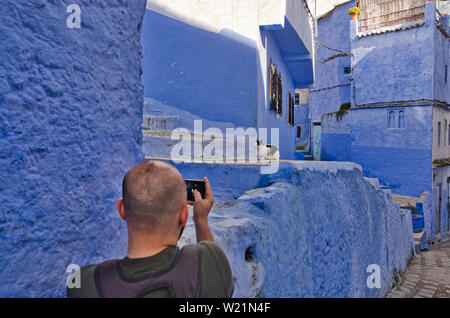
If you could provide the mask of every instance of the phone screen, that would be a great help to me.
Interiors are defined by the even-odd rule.
[[[187,189],[187,200],[190,201],[194,201],[194,192],[192,191],[196,190],[200,192],[202,198],[204,199],[205,197],[205,184],[203,180],[185,180],[186,185]]]

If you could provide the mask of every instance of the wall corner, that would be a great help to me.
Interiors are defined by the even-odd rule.
[[[428,26],[435,25],[436,23],[436,5],[435,1],[427,1],[425,5],[425,10],[424,15],[425,25]]]
[[[352,41],[356,39],[358,32],[358,20],[350,20],[350,41]]]

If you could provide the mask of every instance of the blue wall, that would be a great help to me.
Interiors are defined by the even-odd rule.
[[[255,42],[225,29],[218,34],[195,27],[150,10],[146,10],[142,38],[142,44],[144,52],[144,72],[143,77],[145,97],[152,98],[170,106],[184,110],[208,120],[230,122],[243,127],[257,127],[257,110],[255,106],[257,102],[257,51]]]
[[[115,201],[121,194],[121,182],[125,172],[143,158],[141,148],[142,139],[141,122],[143,97],[140,38],[141,23],[147,1],[95,1],[81,0],[71,1],[81,6],[81,29],[66,28],[66,6],[60,1],[2,1],[0,12],[3,21],[0,28],[1,49],[0,54],[0,164],[0,200],[2,204],[0,219],[0,297],[32,297],[65,296],[66,267],[72,263],[84,265],[113,257],[122,257],[126,249],[126,228],[115,212]]]
[[[434,70],[434,36],[436,29],[434,3],[428,2],[427,7],[426,22],[423,26],[401,31],[363,37],[355,37],[351,38],[352,53],[354,54],[353,71],[356,104],[360,105],[369,103],[380,102],[405,101],[409,100],[426,99],[432,100],[434,96],[433,88]]]
[[[431,148],[432,136],[432,106],[378,107],[356,109],[352,108],[340,121],[336,121],[335,116],[330,115],[323,119],[322,152],[323,160],[352,161],[361,165],[366,176],[379,178],[382,183],[392,189],[394,193],[419,197],[423,191],[431,191],[432,183],[432,174],[431,170],[432,152]],[[391,110],[396,113],[395,124],[398,125],[398,111],[404,111],[405,117],[405,128],[388,128],[388,114]]]
[[[216,206],[210,215],[210,225],[217,241],[224,249],[229,258],[235,280],[235,297],[384,297],[394,284],[394,271],[403,272],[413,253],[412,225],[409,211],[399,211],[398,206],[390,200],[389,193],[374,187],[364,178],[359,166],[352,163],[335,163],[303,161],[281,163],[279,173],[261,177],[259,188],[248,191],[230,204]],[[368,288],[366,282],[369,275],[366,271],[370,264],[379,264],[381,272],[381,288]],[[194,225],[189,221],[182,238],[182,244],[195,241]],[[251,259],[245,256],[252,252]]]
[[[309,113],[310,105],[308,104],[301,104],[297,106],[295,106],[295,118],[296,126],[300,126],[301,128],[301,136],[300,138],[296,138],[296,145],[301,145],[305,146],[305,150],[309,149],[310,141],[310,128]],[[295,136],[297,136],[296,127],[295,129]]]
[[[378,177],[386,185],[392,188],[394,193],[413,196],[420,196],[422,192],[431,190],[431,159],[432,152],[431,148],[432,138],[432,106],[427,106],[405,107],[396,107],[358,109],[350,110],[352,143],[351,150],[351,160],[362,165],[365,173],[371,177]],[[388,128],[388,115],[389,111],[395,111],[395,123],[398,127],[398,113],[404,110],[405,118],[405,128],[399,128]]]
[[[322,133],[321,156],[322,160],[333,161],[351,161],[351,138],[350,134],[342,134]]]
[[[431,187],[431,151],[422,149],[405,149],[385,147],[352,146],[351,151],[351,161],[362,165],[366,176],[379,178],[380,182],[393,190],[393,193],[410,196],[419,197],[425,191],[430,191]]]
[[[259,127],[267,128],[268,132],[268,140],[271,140],[270,133],[270,128],[280,127],[279,133],[280,153],[282,159],[293,159],[295,150],[295,127],[288,124],[289,113],[288,110],[288,93],[290,93],[293,99],[295,96],[295,87],[293,81],[285,63],[284,63],[282,54],[275,38],[270,31],[261,30],[261,34],[262,40],[267,51],[267,57],[266,66],[270,65],[270,60],[277,66],[278,72],[281,73],[283,84],[282,93],[283,91],[282,102],[282,115],[278,118],[276,117],[274,112],[269,109],[269,78],[267,74],[267,81],[266,85],[260,92],[264,102],[258,104],[258,117]],[[268,73],[268,66],[264,71]],[[299,40],[294,38],[291,41]]]
[[[310,98],[311,110],[311,119],[314,121],[320,121],[320,116],[325,113],[337,111],[342,103],[350,102],[351,95],[350,90],[349,81],[351,74],[344,74],[344,67],[351,66],[351,56],[340,56],[325,62],[324,60],[340,53],[321,46],[320,43],[333,49],[348,53],[351,52],[349,22],[350,18],[347,14],[348,9],[354,5],[354,1],[350,1],[339,6],[327,15],[319,19],[317,23],[318,27],[318,39],[317,52],[315,68],[315,80],[314,84],[311,88]],[[346,85],[336,87],[338,85]]]

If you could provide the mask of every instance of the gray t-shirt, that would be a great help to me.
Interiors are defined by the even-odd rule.
[[[219,246],[213,242],[209,241],[203,241],[198,244],[198,250],[200,254],[200,297],[205,298],[228,298],[232,296],[234,289],[234,284],[230,265],[225,254]],[[157,254],[149,257],[134,259],[126,258],[119,260],[119,264],[126,277],[132,279],[142,277],[149,274],[167,269],[173,262],[179,250],[179,247],[168,247]],[[94,272],[96,265],[89,265],[81,268],[81,288],[67,288],[67,297],[72,298],[95,298],[99,297],[94,277]],[[171,296],[167,289],[158,289],[151,291],[143,296],[146,298],[167,298]]]

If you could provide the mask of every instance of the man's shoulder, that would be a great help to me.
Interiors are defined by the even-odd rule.
[[[228,260],[224,252],[220,246],[216,243],[211,241],[202,241],[197,244],[197,245],[202,257],[204,256],[211,257],[213,256],[217,258],[218,261],[228,261]]]
[[[83,267],[71,276],[78,275],[80,282],[80,286],[76,286],[73,288],[67,288],[67,298],[98,298],[98,293],[97,288],[95,282],[95,270],[98,264],[91,264]]]
[[[200,254],[201,263],[200,267],[201,273],[201,280],[200,297],[231,297],[234,289],[234,284],[230,264],[225,253],[219,245],[214,242],[208,241],[202,241],[197,244]]]

